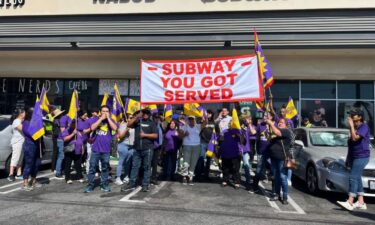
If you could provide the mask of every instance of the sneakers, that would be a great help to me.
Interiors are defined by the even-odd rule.
[[[26,191],[32,191],[33,189],[33,187],[28,185],[26,186],[22,185],[21,190]]]
[[[358,201],[354,203],[353,206],[354,208],[362,210],[367,210],[367,206],[366,203],[360,204]]]
[[[353,211],[354,207],[355,206],[351,205],[348,201],[343,202],[339,201],[337,201],[338,204],[344,208],[350,211]]]
[[[82,178],[78,180],[78,182],[83,183],[86,181],[84,178]]]
[[[240,184],[235,184],[234,187],[237,191],[240,187]]]
[[[66,183],[68,184],[72,184],[74,182],[71,180],[67,180]]]
[[[184,177],[182,181],[183,186],[184,185],[187,185],[188,182],[186,177]]]
[[[287,199],[282,199],[281,202],[283,205],[288,205],[289,204]]]
[[[133,185],[127,184],[129,185],[123,186],[121,188],[121,192],[133,191],[135,188]]]
[[[55,175],[55,179],[60,180],[66,179],[65,178],[65,177],[61,175]]]
[[[117,185],[122,185],[125,183],[122,182],[120,177],[117,177],[114,183]]]
[[[15,176],[13,175],[11,175],[6,179],[10,182],[14,182],[15,180]]]
[[[154,185],[159,185],[159,181],[155,179],[153,181],[152,179],[150,183]]]
[[[102,185],[101,188],[102,191],[107,193],[108,192],[112,191],[111,190],[109,186],[110,185]]]
[[[18,175],[14,178],[17,180],[23,180],[23,175]]]
[[[145,187],[142,187],[141,191],[144,192],[149,192],[149,187],[147,186],[143,186]]]
[[[87,185],[89,186],[86,186],[85,190],[84,188],[84,193],[89,193],[93,191],[93,187],[91,185]]]
[[[127,176],[123,179],[123,183],[128,184],[129,182],[129,177]]]

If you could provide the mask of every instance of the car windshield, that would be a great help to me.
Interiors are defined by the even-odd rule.
[[[348,142],[349,134],[348,132],[340,131],[342,132],[332,131],[310,131],[310,140],[312,145],[317,146],[342,146],[346,147]]]

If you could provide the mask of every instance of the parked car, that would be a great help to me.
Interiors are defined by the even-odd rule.
[[[295,149],[294,154],[298,167],[292,174],[305,181],[308,191],[312,193],[316,193],[320,190],[338,192],[347,192],[349,189],[349,171],[345,165],[345,163],[348,147],[349,129],[325,128],[298,128],[294,130],[296,136]],[[373,151],[370,160],[363,173],[362,181],[365,192],[365,196],[371,196],[375,197],[375,155]],[[372,145],[370,145],[370,150],[374,149]]]
[[[10,120],[10,116],[8,115],[0,115],[0,170],[5,170],[7,174],[9,174],[11,155],[12,155],[12,151],[10,143],[12,135],[12,130]],[[42,165],[46,164],[51,163],[53,147],[52,136],[50,133],[46,133],[43,138],[44,142],[45,149],[44,154],[42,158]],[[51,123],[53,123],[52,122],[48,120],[44,120],[44,124]]]

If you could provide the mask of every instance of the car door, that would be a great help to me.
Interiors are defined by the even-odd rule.
[[[302,129],[295,129],[294,132],[295,136],[295,140],[298,140],[303,142],[304,146],[304,148],[298,145],[295,145],[294,150],[294,156],[296,160],[297,164],[297,168],[294,170],[294,174],[302,179],[305,179],[305,173],[306,169],[307,157],[306,148],[308,147],[307,138],[307,134],[306,130]]]

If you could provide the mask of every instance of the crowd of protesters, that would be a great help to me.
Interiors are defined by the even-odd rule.
[[[291,170],[283,166],[286,158],[293,158],[294,135],[292,131],[296,122],[286,118],[286,107],[281,107],[280,112],[276,113],[273,109],[263,113],[263,117],[254,119],[249,115],[241,116],[241,126],[239,130],[232,126],[233,120],[227,108],[223,108],[216,117],[212,110],[207,110],[207,115],[203,120],[194,116],[182,115],[166,119],[161,112],[152,114],[149,109],[143,109],[131,115],[125,115],[121,121],[117,122],[111,118],[110,110],[106,105],[100,108],[89,111],[79,110],[77,118],[72,120],[57,108],[51,112],[53,123],[52,131],[54,147],[52,163],[52,168],[57,179],[65,179],[67,184],[72,184],[74,180],[88,185],[83,189],[85,193],[92,192],[97,185],[104,192],[110,192],[111,171],[110,157],[114,150],[118,158],[118,164],[114,173],[114,184],[121,185],[121,191],[130,191],[141,185],[143,192],[148,192],[151,184],[158,185],[160,180],[175,181],[179,179],[186,185],[194,185],[194,182],[211,181],[210,172],[211,163],[215,163],[219,167],[222,187],[231,186],[235,189],[239,189],[241,185],[241,167],[243,167],[245,180],[244,185],[250,194],[260,192],[259,181],[267,182],[268,178],[273,181],[271,201],[280,201],[284,204],[288,204],[288,188],[290,184]],[[43,142],[39,140],[34,141],[27,129],[30,125],[30,119],[34,109],[30,108],[26,111],[17,110],[12,118],[13,136],[11,142],[13,151],[9,176],[8,180],[24,179],[22,190],[30,191],[38,186],[36,179],[41,156],[43,152]],[[218,136],[215,151],[215,157],[208,157],[207,152],[213,132]],[[356,127],[350,123],[353,141],[360,141],[362,133],[356,133]],[[251,173],[255,154],[257,159],[255,173]],[[352,193],[348,204],[353,205]],[[158,171],[158,165],[162,165],[162,171]],[[309,121],[303,121],[304,125],[309,125]],[[73,167],[75,171],[74,177],[71,172]],[[359,204],[364,204],[362,196]],[[24,163],[23,176],[21,167]]]

